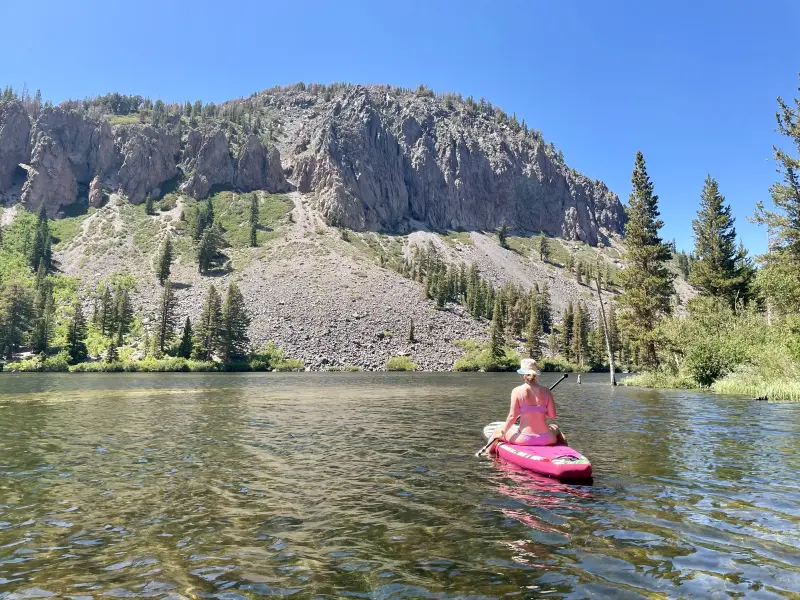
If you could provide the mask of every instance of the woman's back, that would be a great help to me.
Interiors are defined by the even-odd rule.
[[[517,395],[520,419],[519,431],[523,433],[534,433],[538,434],[550,431],[545,417],[553,418],[556,416],[551,394],[548,388],[535,382],[530,384],[527,383],[517,387],[514,391]]]

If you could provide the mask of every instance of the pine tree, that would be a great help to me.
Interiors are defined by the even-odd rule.
[[[660,319],[671,312],[671,298],[674,292],[673,275],[666,267],[666,263],[671,257],[669,246],[662,241],[658,233],[664,223],[659,219],[658,200],[646,171],[644,158],[641,152],[637,152],[636,163],[632,179],[633,186],[627,211],[629,219],[625,226],[626,268],[620,272],[619,277],[624,293],[618,301],[624,311],[623,316],[627,331],[637,345],[643,348],[642,358],[647,366],[657,365],[656,344],[653,334]]]
[[[163,286],[170,276],[171,264],[173,259],[172,254],[172,244],[171,237],[168,233],[162,244],[159,254],[156,270],[159,283]]]
[[[193,338],[190,318],[187,315],[184,327],[182,331],[180,343],[177,349],[177,356],[183,358],[188,358],[192,355],[193,342]]]
[[[34,350],[39,353],[47,353],[55,326],[55,308],[52,283],[44,277],[44,261],[40,261],[40,266],[39,273],[37,277],[36,296],[34,304],[34,311],[35,319],[32,332],[31,341]]]
[[[574,269],[575,265],[575,260],[573,255],[569,254],[567,258],[565,267],[568,273],[572,273]]]
[[[609,307],[608,317],[609,339],[611,347],[611,352],[617,357],[621,346],[616,314],[614,305],[612,302]]]
[[[250,214],[249,218],[250,226],[250,247],[257,247],[257,230],[259,219],[259,209],[258,198],[254,193],[251,197]]]
[[[730,205],[724,205],[724,198],[719,192],[717,183],[709,174],[705,181],[701,197],[701,206],[697,213],[697,219],[692,221],[695,241],[695,253],[699,259],[694,263],[689,281],[703,295],[725,298],[732,306],[736,297],[742,294],[743,274],[737,270],[738,251],[735,245],[736,233]]]
[[[577,261],[575,265],[575,274],[576,280],[578,284],[582,284],[583,278],[584,267],[583,262]]]
[[[128,290],[120,286],[116,286],[113,304],[114,308],[113,329],[119,334],[123,336],[129,333],[133,317],[133,313]]]
[[[49,223],[44,202],[42,202],[39,207],[37,214],[37,221],[30,262],[32,269],[38,269],[40,263],[44,263],[44,268],[49,273],[52,269],[52,238],[49,227]]]
[[[220,336],[222,325],[222,312],[220,298],[213,284],[209,289],[201,314],[200,318],[196,326],[196,330],[194,338],[193,357],[206,361],[211,359],[212,354],[218,350]]]
[[[246,308],[244,298],[236,284],[232,282],[228,288],[222,311],[222,321],[220,335],[220,353],[222,360],[226,362],[245,355],[249,344],[248,329],[251,321]]]
[[[154,206],[153,201],[150,195],[148,194],[145,200],[145,214],[148,215],[154,215]]]
[[[66,341],[66,349],[70,357],[70,364],[76,364],[85,360],[87,356],[87,350],[85,342],[86,334],[86,322],[82,310],[80,299],[76,299],[73,306],[73,315],[68,327]]]
[[[572,354],[576,363],[583,365],[584,361],[584,349],[582,341],[582,335],[585,325],[584,325],[582,312],[578,306],[573,315],[571,348]]]
[[[504,329],[502,321],[502,301],[501,294],[498,293],[495,298],[492,312],[493,314],[491,328],[490,353],[493,358],[498,359],[504,357],[504,346],[505,344]]]
[[[540,340],[541,332],[541,316],[539,310],[539,303],[532,300],[530,308],[530,315],[528,323],[527,344],[528,355],[532,358],[537,359],[541,357],[541,344]]]
[[[160,358],[164,354],[166,349],[173,338],[176,325],[175,306],[176,302],[171,282],[168,278],[164,283],[162,295],[159,305],[158,316],[155,338],[153,342],[156,357]]]
[[[211,227],[203,232],[198,251],[198,265],[200,274],[207,272],[210,268],[212,263],[218,252],[219,244],[219,239],[215,228]]]
[[[12,355],[22,344],[30,328],[31,322],[34,316],[34,308],[29,292],[20,281],[12,281],[0,285],[0,354],[11,360]]]
[[[114,329],[114,307],[112,302],[110,289],[107,284],[104,284],[99,306],[98,326],[102,335],[109,335]]]
[[[499,243],[502,248],[508,248],[507,242],[508,228],[505,222],[503,220],[497,230],[498,239]]]
[[[414,322],[412,317],[409,322],[409,327],[408,342],[412,343],[416,343],[415,335]]]
[[[562,337],[561,344],[560,344],[568,361],[572,355],[572,338],[573,334],[574,312],[572,301],[569,301],[563,316],[563,323],[561,333]]]
[[[539,237],[539,248],[540,260],[543,262],[549,261],[551,250],[550,252],[550,247],[549,242],[546,236],[542,233]]]
[[[559,353],[558,335],[554,327],[550,334],[549,339],[549,343],[550,355],[552,358],[556,357]]]
[[[541,322],[542,330],[545,332],[551,331],[552,323],[551,303],[548,283],[544,280],[542,287],[539,302],[539,306],[541,318]]]

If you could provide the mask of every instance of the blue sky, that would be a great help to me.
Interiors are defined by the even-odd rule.
[[[280,83],[345,81],[415,86],[422,82],[435,89],[482,97],[525,120],[563,151],[568,164],[592,177],[602,179],[627,203],[635,152],[642,149],[660,201],[665,239],[677,238],[679,247],[692,248],[691,226],[705,175],[710,172],[733,207],[738,233],[752,252],[764,251],[766,232],[746,221],[757,200],[769,200],[768,188],[777,177],[770,147],[782,140],[775,132],[776,96],[797,96],[800,53],[795,26],[800,20],[800,3],[790,0],[739,1],[675,0],[669,2],[561,0],[506,1],[362,0],[267,2],[152,1],[120,2],[41,0],[35,4],[6,1],[0,7],[0,85],[27,86],[53,101],[113,91],[146,95],[168,101],[221,100],[245,95]]]

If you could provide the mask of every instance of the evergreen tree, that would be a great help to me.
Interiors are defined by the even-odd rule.
[[[539,248],[540,260],[543,262],[549,261],[550,255],[551,254],[549,242],[546,236],[542,233],[539,237],[539,241],[538,248]]]
[[[105,362],[110,363],[119,361],[118,347],[121,342],[120,336],[116,335],[112,335],[111,340],[107,349],[106,354]]]
[[[620,343],[620,337],[614,304],[612,302],[609,307],[609,311],[607,316],[609,332],[609,339],[611,347],[611,352],[616,356],[618,356],[621,344]]]
[[[794,148],[794,155],[776,146],[772,148],[782,176],[782,182],[776,183],[769,189],[773,204],[777,210],[767,210],[761,201],[757,203],[757,209],[752,221],[767,226],[770,239],[768,252],[759,258],[762,265],[757,278],[758,290],[767,302],[768,317],[800,313],[800,99],[794,98],[794,107],[779,97],[777,115],[778,131],[789,139]]]
[[[579,305],[573,314],[571,349],[572,354],[576,363],[583,365],[584,361],[584,347],[582,341],[582,333],[585,327],[582,312]]]
[[[129,333],[133,317],[133,313],[128,290],[121,286],[117,286],[115,290],[113,305],[114,316],[113,321],[114,325],[112,330],[123,336]]]
[[[554,358],[554,357],[558,355],[559,353],[558,335],[554,327],[551,331],[549,338],[549,342],[550,356]]]
[[[154,215],[154,206],[153,201],[150,195],[148,194],[145,200],[145,211],[146,215]]]
[[[690,275],[689,262],[689,258],[687,254],[683,251],[681,251],[678,256],[678,266],[684,281],[688,281]]]
[[[574,311],[572,301],[569,301],[563,316],[563,323],[561,333],[562,338],[560,346],[563,350],[565,357],[569,360],[572,355],[572,342],[574,318]]]
[[[114,329],[114,306],[112,302],[111,293],[107,284],[104,284],[99,306],[99,315],[97,319],[98,326],[102,335],[109,335]]]
[[[507,242],[508,228],[505,222],[503,220],[497,230],[498,239],[499,243],[502,248],[508,248]]]
[[[491,328],[490,351],[492,357],[496,359],[503,357],[504,353],[505,338],[504,335],[502,303],[501,294],[498,293],[495,298],[492,312],[493,314]]]
[[[565,267],[568,273],[573,273],[575,266],[575,259],[573,255],[569,254],[567,258]]]
[[[582,284],[583,278],[584,267],[583,262],[577,261],[575,265],[575,274],[576,280],[578,284]]]
[[[642,357],[646,365],[651,366],[657,364],[656,343],[653,333],[660,319],[671,312],[671,298],[674,292],[672,275],[666,267],[666,263],[671,257],[669,246],[662,241],[658,233],[664,223],[659,219],[658,198],[653,191],[653,185],[646,172],[644,157],[641,152],[637,152],[636,163],[632,178],[633,187],[627,211],[629,219],[625,226],[626,268],[620,272],[619,277],[624,293],[618,301],[624,311],[623,316],[627,332],[643,350]]]
[[[604,281],[605,279],[605,289],[610,290],[612,283],[612,272],[611,267],[607,265],[606,267]]]
[[[207,272],[210,268],[214,259],[218,252],[220,242],[215,227],[211,227],[203,232],[201,240],[198,249],[198,261],[199,271],[201,274]]]
[[[170,276],[171,264],[173,259],[172,252],[172,246],[171,237],[168,233],[162,244],[159,254],[156,270],[159,283],[163,286]]]
[[[193,357],[205,361],[210,360],[213,353],[218,350],[222,325],[222,311],[220,298],[214,286],[210,285],[208,293],[201,314],[199,321],[197,322],[193,348]]]
[[[33,269],[37,269],[40,263],[44,263],[44,268],[49,273],[52,269],[52,239],[49,227],[49,223],[44,202],[42,202],[39,207],[37,214],[37,222],[30,264]]]
[[[251,194],[251,200],[249,221],[250,223],[250,247],[257,247],[257,230],[259,219],[259,209],[258,198],[255,194]]]
[[[232,282],[228,288],[222,311],[222,324],[220,334],[220,353],[223,361],[227,362],[235,358],[240,358],[246,354],[249,342],[248,329],[251,321],[246,308],[244,298],[236,284]]]
[[[737,271],[738,251],[735,245],[736,233],[730,207],[724,204],[724,198],[719,192],[717,183],[709,174],[705,181],[701,197],[701,205],[696,219],[692,221],[695,241],[695,253],[699,259],[694,264],[689,282],[703,295],[724,298],[732,305],[736,297],[743,294],[743,273]]]
[[[411,317],[409,323],[409,328],[408,341],[411,343],[416,343],[413,317]]]
[[[527,334],[528,342],[527,346],[528,354],[531,358],[538,359],[541,355],[541,344],[540,340],[541,332],[541,316],[539,310],[539,303],[532,300],[530,308],[530,315],[528,323],[528,330]]]
[[[548,283],[544,280],[542,287],[539,302],[539,307],[541,318],[541,322],[542,330],[545,332],[551,331],[552,323],[551,303]]]
[[[28,290],[20,281],[11,281],[0,286],[0,354],[10,360],[12,355],[22,344],[30,328],[31,322],[34,316],[34,306]]]
[[[87,350],[85,342],[86,334],[86,322],[82,310],[80,299],[76,299],[73,306],[73,315],[68,327],[66,341],[66,349],[70,357],[70,364],[76,364],[85,360],[87,356]]]
[[[159,305],[158,320],[155,338],[153,342],[156,357],[160,358],[164,354],[166,349],[173,338],[176,325],[175,306],[176,302],[171,282],[168,278],[164,283],[162,295]]]
[[[34,304],[34,310],[35,320],[33,326],[31,344],[34,350],[39,353],[47,353],[55,326],[55,308],[52,283],[44,277],[44,262],[40,262],[39,276],[37,277],[36,296]]]
[[[183,358],[190,358],[193,346],[193,338],[190,318],[187,315],[184,327],[182,331],[180,343],[177,350],[177,356]]]

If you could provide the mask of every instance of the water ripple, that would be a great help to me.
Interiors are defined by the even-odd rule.
[[[0,600],[59,597],[82,600],[99,597],[239,600],[269,597],[310,598],[514,598],[791,597],[800,587],[800,405],[770,405],[690,393],[608,388],[585,376],[583,386],[561,384],[556,400],[562,425],[575,446],[592,460],[596,475],[592,485],[569,485],[542,478],[508,464],[474,458],[483,424],[502,417],[513,378],[505,375],[183,375],[3,376],[0,469]],[[766,437],[753,436],[756,421]]]

